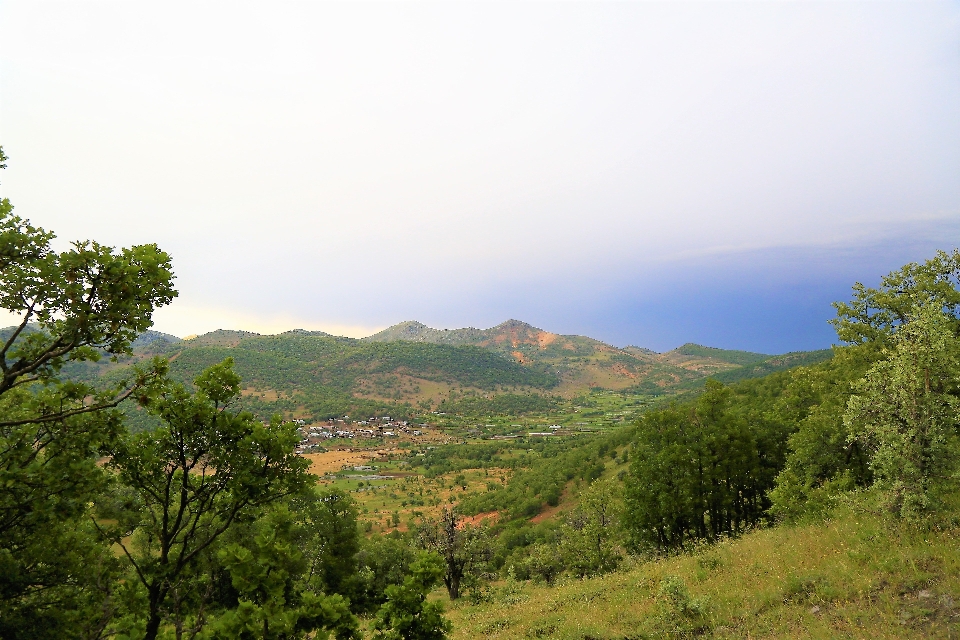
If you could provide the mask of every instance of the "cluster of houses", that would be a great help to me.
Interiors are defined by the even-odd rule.
[[[398,437],[404,435],[417,437],[423,435],[423,431],[412,427],[407,421],[394,420],[390,416],[372,417],[366,420],[350,421],[349,415],[345,417],[317,424],[308,424],[303,420],[294,420],[301,437],[300,443],[296,449],[298,453],[307,453],[321,448],[324,441],[335,439],[351,439],[355,438],[378,439]]]

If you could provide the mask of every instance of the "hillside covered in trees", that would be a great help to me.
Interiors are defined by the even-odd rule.
[[[133,364],[160,355],[170,359],[170,375],[186,383],[206,367],[231,356],[244,382],[243,395],[247,408],[266,418],[276,411],[286,417],[319,420],[346,415],[411,416],[434,410],[471,416],[550,413],[565,400],[572,400],[598,389],[614,390],[626,396],[661,396],[699,390],[708,375],[727,381],[751,378],[832,357],[829,350],[775,356],[689,345],[661,354],[635,347],[620,349],[589,338],[551,334],[517,321],[509,321],[489,330],[436,331],[408,322],[361,340],[299,330],[268,336],[242,331],[219,330],[186,340],[155,332],[145,332],[132,345],[132,353],[116,361],[68,363],[64,372],[75,380],[110,380],[122,375]]]

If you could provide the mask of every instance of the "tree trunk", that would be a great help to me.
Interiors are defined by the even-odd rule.
[[[144,640],[156,640],[162,620],[160,613],[160,603],[162,598],[160,594],[160,589],[155,587],[148,590],[149,607],[149,611]]]
[[[460,596],[460,584],[461,580],[459,575],[452,575],[445,581],[449,597],[452,600],[457,600]]]
[[[144,640],[156,640],[158,634],[161,621],[161,618],[158,612],[151,611],[147,622]]]

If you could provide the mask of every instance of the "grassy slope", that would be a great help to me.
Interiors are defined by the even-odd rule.
[[[569,640],[678,637],[753,638],[960,638],[960,527],[956,522],[940,530],[925,531],[846,505],[825,522],[760,530],[743,537],[685,555],[646,562],[604,577],[569,581],[554,587],[522,583],[496,587],[487,601],[476,605],[462,600],[449,608],[454,640],[539,637]],[[677,614],[658,593],[664,576],[678,576],[687,583],[692,598],[705,600],[703,616]]]

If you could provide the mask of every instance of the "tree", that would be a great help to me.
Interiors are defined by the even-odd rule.
[[[871,288],[855,283],[851,302],[836,302],[837,316],[832,322],[844,346],[835,347],[832,361],[797,373],[783,400],[797,399],[796,411],[786,411],[796,428],[789,440],[789,450],[784,467],[771,494],[772,512],[777,516],[790,518],[828,508],[835,493],[869,485],[874,479],[873,466],[869,464],[871,439],[855,435],[849,430],[856,421],[844,420],[854,384],[879,362],[898,349],[896,337],[909,323],[919,307],[931,305],[943,312],[942,329],[956,338],[960,333],[960,251],[949,252],[938,251],[933,258],[922,263],[910,263],[884,276],[879,287]]]
[[[582,494],[577,508],[567,517],[567,521],[562,529],[561,550],[566,566],[581,577],[612,571],[619,564],[620,558],[618,548],[622,504],[620,498],[619,483],[609,480],[597,479]]]
[[[302,554],[309,563],[305,579],[315,590],[352,596],[360,589],[357,574],[357,557],[360,547],[356,506],[351,497],[340,489],[333,488],[302,491],[291,498],[291,507],[298,524],[299,533],[298,540]]]
[[[941,303],[932,301],[915,309],[893,337],[893,347],[888,356],[869,370],[850,398],[844,420],[851,438],[872,452],[870,462],[876,485],[887,493],[892,511],[909,518],[917,518],[936,507],[937,489],[944,486],[955,466],[957,426],[960,422],[960,399],[956,396],[960,383],[960,344],[954,334],[951,319],[943,312]]]
[[[153,310],[170,302],[176,294],[169,257],[152,244],[117,250],[90,241],[76,242],[66,251],[55,252],[51,246],[54,235],[13,214],[7,198],[0,200],[0,307],[17,318],[16,326],[0,331],[0,583],[0,634],[4,637],[67,637],[80,634],[87,623],[97,625],[104,614],[99,603],[101,574],[89,568],[110,566],[110,556],[91,534],[84,516],[89,502],[102,485],[103,476],[95,460],[122,432],[122,421],[112,409],[159,376],[159,362],[151,370],[136,370],[117,384],[103,389],[60,379],[65,363],[129,353],[131,341],[150,326]],[[83,619],[83,602],[91,605],[91,619]],[[0,147],[0,168],[5,167],[6,156]]]
[[[473,526],[462,521],[454,507],[443,509],[437,521],[425,521],[419,528],[418,539],[422,548],[438,553],[443,558],[446,568],[442,578],[452,601],[460,597],[464,579],[475,579],[490,558],[491,552],[487,531],[482,527]]]
[[[941,308],[946,317],[947,324],[955,336],[960,334],[960,250],[956,249],[951,253],[938,251],[934,257],[922,264],[910,263],[882,278],[880,288],[869,288],[859,283],[855,283],[853,300],[848,303],[836,302],[837,316],[832,322],[841,341],[850,344],[873,344],[879,347],[887,346],[899,327],[907,323],[918,306],[932,304]]]
[[[555,579],[564,571],[564,562],[557,544],[549,543],[536,543],[531,546],[524,563],[526,569],[530,576],[536,580],[541,580],[552,587]]]
[[[423,553],[411,567],[410,574],[401,585],[391,585],[386,588],[386,601],[379,610],[374,625],[374,640],[444,640],[451,628],[449,621],[445,620],[442,615],[443,609],[439,602],[427,602],[426,597],[444,574],[444,561],[435,554]]]
[[[241,543],[229,544],[219,551],[217,556],[230,575],[232,585],[238,593],[238,606],[226,612],[211,624],[207,636],[214,639],[298,640],[309,636],[315,639],[327,637],[324,630],[332,630],[338,640],[358,638],[358,626],[345,598],[337,593],[328,594],[310,589],[310,563],[294,542],[301,534],[296,516],[283,506],[267,513],[253,525],[253,537]]]
[[[409,572],[409,568],[416,559],[416,552],[407,541],[396,534],[390,535],[374,535],[361,542],[361,548],[357,556],[357,560],[359,568],[357,574],[362,587],[352,602],[354,606],[366,611],[385,602],[387,587],[401,584]]]
[[[216,541],[237,522],[255,516],[259,508],[302,490],[309,480],[305,472],[308,462],[292,452],[298,439],[292,424],[281,424],[278,418],[266,426],[248,413],[233,409],[240,391],[240,379],[228,359],[203,371],[194,381],[195,393],[191,393],[181,384],[165,381],[155,392],[142,398],[143,404],[164,423],[152,432],[135,434],[121,440],[112,450],[109,465],[116,477],[116,499],[101,504],[100,517],[105,524],[98,525],[106,539],[120,548],[133,572],[129,578],[143,590],[143,609],[135,615],[145,621],[144,637],[149,640],[156,638],[165,616],[169,615],[177,591]]]

